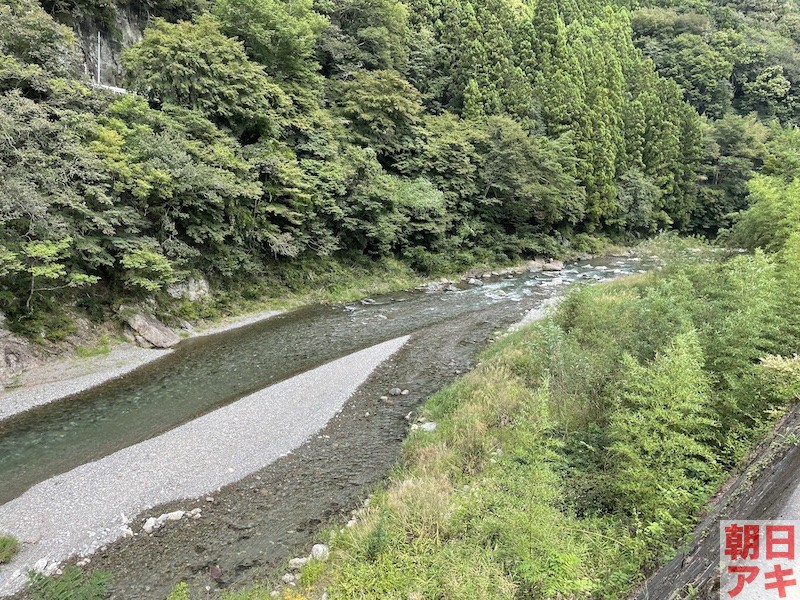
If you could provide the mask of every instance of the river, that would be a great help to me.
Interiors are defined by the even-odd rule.
[[[199,521],[181,524],[155,536],[141,536],[117,544],[96,556],[93,562],[115,573],[114,598],[163,597],[175,583],[184,579],[199,591],[252,581],[309,543],[323,522],[346,514],[373,484],[380,481],[398,458],[407,423],[403,418],[431,393],[472,366],[474,357],[487,340],[575,282],[595,282],[649,269],[636,258],[616,258],[576,263],[559,272],[538,272],[492,278],[480,286],[463,284],[450,291],[400,293],[345,305],[307,307],[232,331],[181,342],[174,353],[111,382],[0,423],[0,506],[39,482],[172,429],[260,389],[350,353],[396,337],[411,334],[413,338],[400,354],[378,369],[339,416],[298,451],[216,495],[213,503],[203,504],[205,517]],[[377,398],[395,385],[411,389],[411,394],[383,404]],[[209,566],[220,565],[223,577],[208,579]]]

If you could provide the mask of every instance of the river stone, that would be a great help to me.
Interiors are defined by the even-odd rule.
[[[389,393],[392,396],[398,396],[401,394],[402,390],[399,388],[395,387],[390,390]]]
[[[324,561],[328,559],[329,555],[329,549],[327,545],[323,544],[315,544],[312,548],[311,553],[311,557],[316,560]]]
[[[153,316],[145,313],[140,310],[128,305],[121,305],[119,311],[120,318],[131,327],[136,334],[146,342],[157,348],[168,348],[174,346],[180,341],[180,337]]]
[[[420,427],[423,431],[428,432],[434,432],[437,427],[437,423],[435,422],[425,422],[427,423],[423,423]]]
[[[552,260],[542,266],[542,270],[547,271],[560,271],[564,269],[564,262],[556,260]]]
[[[144,523],[142,528],[144,532],[149,534],[160,527],[158,520],[154,517],[149,517]]]
[[[293,558],[289,561],[288,565],[289,569],[296,570],[300,569],[310,560],[306,557],[299,557],[297,558]]]

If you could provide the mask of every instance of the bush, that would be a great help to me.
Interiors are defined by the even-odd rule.
[[[20,546],[18,540],[12,536],[0,535],[0,565],[9,562],[18,551]]]
[[[644,366],[627,354],[623,360],[623,370],[609,427],[610,446],[608,460],[617,508],[627,516],[639,516],[645,529],[656,526],[667,540],[679,539],[690,530],[696,512],[719,482],[722,474],[716,455],[716,433],[719,425],[711,403],[711,389],[709,379],[703,369],[703,356],[696,332],[678,335],[651,364]]]
[[[102,600],[107,597],[107,589],[112,577],[108,572],[96,571],[86,574],[78,567],[71,565],[64,569],[60,576],[49,577],[36,572],[29,572],[29,582],[35,600]]]

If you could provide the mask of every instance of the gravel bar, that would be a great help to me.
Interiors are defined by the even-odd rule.
[[[132,523],[131,519],[149,508],[173,501],[199,497],[239,480],[289,453],[326,425],[376,367],[400,349],[409,338],[405,336],[370,347],[269,387],[149,440],[129,447],[38,484],[18,498],[0,506],[0,533],[13,535],[22,543],[22,551],[8,564],[0,567],[0,596],[12,594],[24,587],[30,568],[50,574],[64,561],[73,556],[88,556],[99,548],[131,532],[142,536],[141,523]]]

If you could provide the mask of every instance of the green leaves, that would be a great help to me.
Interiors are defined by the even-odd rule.
[[[359,71],[351,80],[343,84],[340,105],[341,113],[350,123],[355,140],[375,150],[379,157],[385,159],[413,149],[416,128],[422,109],[419,92],[394,71]]]
[[[241,43],[225,36],[213,16],[204,15],[194,23],[186,22],[171,24],[157,18],[146,31],[142,41],[125,51],[123,61],[133,88],[152,100],[161,103],[169,102],[201,111],[218,124],[227,127],[239,136],[251,132],[258,134],[279,131],[282,112],[288,108],[290,101],[281,88],[271,81],[262,67],[249,60]],[[171,65],[167,71],[163,65]]]
[[[154,292],[175,281],[172,265],[166,257],[156,251],[144,248],[140,248],[122,255],[121,265],[125,270],[124,278],[130,285],[137,286],[149,292]]]
[[[227,35],[241,40],[249,57],[264,67],[268,74],[281,80],[310,83],[319,67],[315,60],[314,52],[317,39],[328,23],[323,16],[313,11],[311,0],[294,0],[287,2],[272,0],[221,0],[214,4],[213,11],[220,21],[222,29]]]
[[[677,336],[651,364],[643,366],[627,354],[623,359],[622,375],[617,396],[618,407],[611,418],[609,429],[610,443],[608,460],[613,472],[612,478],[620,509],[631,514],[640,514],[645,526],[655,523],[664,529],[662,535],[678,538],[688,531],[693,521],[693,510],[700,507],[712,486],[718,483],[722,473],[716,458],[714,443],[717,424],[711,404],[711,389],[709,380],[703,369],[703,354],[696,333],[691,331]]]

